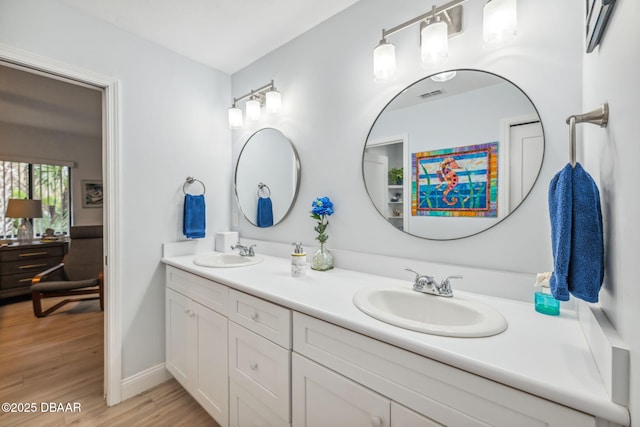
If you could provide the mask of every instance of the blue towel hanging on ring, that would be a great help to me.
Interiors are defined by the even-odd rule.
[[[601,207],[598,188],[590,175],[578,164],[573,168],[568,163],[552,180],[549,187],[549,207],[551,222],[552,249],[554,261],[554,272],[550,281],[551,292],[556,300],[569,301],[569,294],[591,303],[598,302],[598,296],[604,276],[604,249]]]
[[[188,238],[205,238],[206,220],[205,200],[204,195],[195,195],[187,194],[186,193],[184,203],[183,234]]]
[[[273,213],[272,202],[269,197],[259,197],[257,207],[257,225],[260,227],[268,227],[273,225]]]

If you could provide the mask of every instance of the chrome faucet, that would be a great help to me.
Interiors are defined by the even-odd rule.
[[[452,297],[453,293],[450,282],[450,279],[461,279],[462,275],[451,275],[444,278],[440,284],[435,281],[434,277],[426,275],[422,275],[414,270],[407,268],[405,270],[412,272],[416,275],[413,287],[413,291],[446,297]]]
[[[247,256],[251,257],[255,256],[254,247],[257,245],[245,246],[241,245],[239,241],[237,244],[231,246],[232,251],[233,250],[238,249],[239,251],[239,255],[242,256]]]

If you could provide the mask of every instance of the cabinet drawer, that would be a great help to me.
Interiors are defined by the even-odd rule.
[[[226,316],[228,312],[228,305],[229,291],[227,287],[212,281],[167,265],[166,274],[166,286],[180,293],[221,314]]]
[[[33,273],[25,272],[25,273],[6,275],[0,276],[0,289],[4,289],[25,288],[25,290],[30,292],[30,288],[33,276],[38,273]]]
[[[1,273],[2,275],[27,274],[33,276],[49,268],[58,264],[61,260],[61,258],[35,258],[31,259],[26,259],[7,262],[2,262]]]
[[[291,310],[249,295],[231,289],[229,295],[230,302],[229,319],[249,329],[287,349],[291,349],[292,344],[291,331]]]
[[[0,252],[0,261],[4,262],[8,261],[27,260],[31,260],[39,258],[43,258],[54,257],[60,259],[64,256],[64,245],[59,246],[45,247],[39,247],[26,249],[4,250]]]
[[[277,415],[267,406],[262,403],[240,386],[232,379],[229,384],[230,402],[230,427],[253,427],[257,426],[264,427],[289,427],[292,425]]]
[[[256,334],[232,322],[229,322],[229,376],[252,395],[286,421],[290,421],[290,368],[291,352]]]

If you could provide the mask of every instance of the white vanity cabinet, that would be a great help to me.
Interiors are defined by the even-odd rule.
[[[347,419],[343,425],[396,427],[410,422],[411,416],[417,416],[424,425],[507,426],[533,426],[544,425],[564,427],[574,426],[578,427],[597,426],[596,419],[589,415],[466,372],[299,313],[294,313],[293,422],[294,426],[321,426],[330,407],[341,408],[360,417],[353,420]],[[362,402],[379,397],[380,412],[362,409],[359,415],[355,408],[371,405]],[[332,402],[324,408],[323,398]],[[323,425],[339,425],[343,420],[336,420],[336,424]],[[394,415],[399,420],[396,426]],[[324,378],[333,378],[330,382]]]
[[[167,270],[166,308],[166,368],[215,420],[222,426],[228,426],[228,340],[226,311],[228,304],[228,288],[205,279],[184,272],[169,266]]]
[[[294,398],[294,403],[292,417],[294,427],[322,427],[326,426],[343,427],[433,427],[443,426],[432,420],[398,404],[390,399],[336,373],[304,357],[294,353],[293,358],[292,394]]]
[[[291,385],[291,310],[234,290],[230,290],[229,335],[229,375],[232,383],[231,392],[231,426],[238,427],[261,425],[286,426],[290,425]]]

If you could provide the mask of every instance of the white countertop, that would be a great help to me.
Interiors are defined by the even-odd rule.
[[[290,259],[262,255],[265,261],[255,265],[238,268],[212,268],[196,266],[193,261],[199,254],[162,258],[164,263],[320,319],[410,351],[535,395],[622,425],[630,425],[628,409],[611,402],[576,317],[575,312],[566,311],[557,316],[547,316],[536,312],[532,304],[456,291],[454,282],[454,295],[483,302],[499,311],[508,321],[508,330],[498,335],[482,338],[451,338],[410,331],[381,322],[362,313],[352,302],[353,294],[363,287],[380,286],[395,286],[411,288],[412,282],[340,269],[320,272],[309,269],[304,277],[290,277]]]

